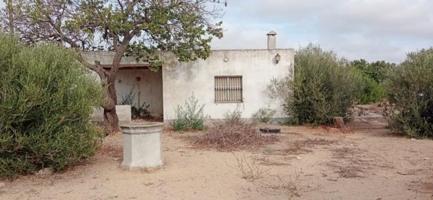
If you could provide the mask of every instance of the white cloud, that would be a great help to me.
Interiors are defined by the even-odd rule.
[[[310,42],[319,43],[322,47],[336,51],[337,53],[350,59],[365,58],[372,60],[383,59],[396,62],[403,60],[407,52],[429,47],[433,45],[433,12],[431,12],[433,1],[429,0],[335,0],[331,1],[319,0],[266,0],[241,1],[229,0],[229,6],[226,11],[226,16],[222,19],[227,24],[226,33],[226,38],[214,42],[214,46],[220,48],[248,48],[253,47],[257,48],[265,46],[265,32],[275,28],[279,34],[279,41],[280,47],[297,47],[301,45],[305,45]]]
[[[224,38],[220,40],[214,40],[212,48],[216,49],[229,48],[266,48],[266,33],[274,29],[278,34],[278,48],[296,48],[306,45],[311,42],[319,44],[324,48],[334,51],[340,55],[350,59],[365,58],[369,60],[386,60],[396,62],[403,61],[406,53],[433,46],[433,0],[428,0],[301,0],[227,0],[229,6],[225,9],[224,24]],[[0,0],[0,7],[4,6],[3,1]]]
[[[234,49],[261,49],[266,47],[266,34],[271,30],[279,31],[278,25],[245,24],[241,23],[235,23],[225,22],[223,28],[224,26],[224,35],[223,39],[214,41],[212,48],[217,49],[231,48]],[[287,43],[284,41],[284,36],[278,38],[278,44],[280,48],[288,47],[283,43]]]

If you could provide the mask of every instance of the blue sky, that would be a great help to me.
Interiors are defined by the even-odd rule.
[[[297,48],[305,46],[309,43],[319,44],[322,48],[334,51],[340,56],[350,59],[364,58],[371,61],[378,60],[385,60],[395,62],[401,62],[409,52],[433,46],[433,0],[427,0],[291,0],[228,0],[228,6],[223,17],[225,38],[213,41],[213,48],[217,49],[236,48],[266,48],[266,33],[274,29],[278,34],[277,47],[282,48]]]
[[[220,40],[213,40],[212,48],[217,49],[266,48],[266,33],[272,30],[276,31],[278,39],[277,44],[278,48],[298,48],[311,43],[317,44],[327,50],[332,50],[340,56],[350,59],[364,58],[371,61],[378,60],[385,60],[395,62],[399,62],[405,59],[405,55],[409,52],[433,46],[433,0],[227,0],[228,4],[222,17],[224,24],[224,38]]]

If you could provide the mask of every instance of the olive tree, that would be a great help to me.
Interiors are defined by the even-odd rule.
[[[52,44],[41,44],[28,47],[24,45],[15,38],[0,32],[0,177],[11,177],[22,174],[29,174],[44,168],[50,168],[56,170],[62,170],[69,166],[93,156],[100,143],[102,134],[90,121],[90,115],[93,110],[92,107],[99,104],[100,98],[100,88],[96,81],[87,75],[87,71],[77,60],[74,52]]]
[[[423,49],[419,51],[409,53],[405,61],[392,69],[388,81],[385,85],[387,90],[389,103],[390,103],[385,113],[390,122],[390,127],[395,131],[403,133],[413,137],[426,137],[433,138],[433,48],[428,49]]]
[[[137,60],[149,63],[152,69],[159,69],[162,65],[162,54],[169,52],[176,56],[178,60],[183,62],[207,58],[210,53],[210,43],[213,38],[222,36],[221,22],[215,22],[221,12],[222,6],[215,1],[207,0],[16,0],[13,5],[2,10],[4,16],[11,12],[13,27],[21,39],[28,43],[37,43],[41,41],[52,41],[62,43],[65,47],[74,49],[78,52],[98,50],[108,50],[114,52],[110,69],[104,68],[99,62],[89,63],[80,55],[78,60],[88,68],[98,74],[105,89],[103,102],[105,125],[108,132],[115,132],[119,130],[118,119],[116,112],[117,99],[115,85],[115,81],[123,56],[127,55],[134,56]],[[7,17],[3,17],[3,25],[11,22]]]

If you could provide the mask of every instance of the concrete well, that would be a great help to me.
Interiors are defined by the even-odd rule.
[[[163,123],[143,122],[145,123],[132,123],[121,125],[123,136],[123,160],[121,166],[126,169],[148,169],[157,168],[162,165],[161,152],[161,135],[163,128]]]

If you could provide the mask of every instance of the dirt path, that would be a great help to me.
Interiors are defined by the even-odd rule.
[[[265,199],[403,199],[433,199],[433,140],[415,140],[393,135],[386,130],[382,121],[369,120],[368,122],[355,120],[353,125],[357,129],[351,133],[341,133],[337,130],[330,129],[299,127],[284,127],[280,142],[252,152],[220,152],[192,148],[183,135],[168,133],[163,134],[163,153],[165,165],[162,169],[152,172],[134,171],[130,172],[121,170],[119,166],[121,159],[121,135],[108,137],[104,142],[104,146],[93,159],[86,163],[72,168],[61,174],[57,174],[47,177],[30,176],[22,177],[12,182],[5,181],[6,185],[0,188],[0,199],[137,199]]]

